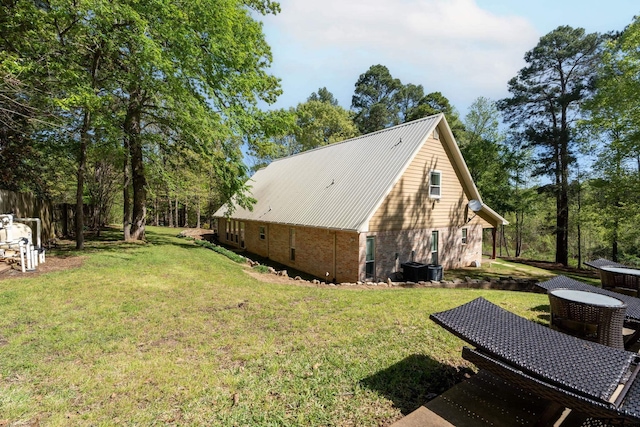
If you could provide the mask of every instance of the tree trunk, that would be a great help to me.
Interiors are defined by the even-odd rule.
[[[123,228],[124,240],[127,241],[131,240],[131,212],[130,189],[131,180],[129,145],[126,135],[124,143],[125,147],[123,173]]]
[[[569,195],[568,175],[570,159],[569,156],[569,136],[567,118],[567,107],[563,107],[561,116],[560,127],[560,133],[558,137],[559,153],[560,156],[557,165],[560,178],[560,185],[557,209],[557,240],[556,261],[564,266],[568,266],[569,253],[568,248],[569,226]]]
[[[618,262],[618,238],[619,222],[617,218],[614,220],[614,224],[612,240],[612,261],[617,262]]]
[[[523,229],[524,211],[516,211],[516,231],[515,254],[516,259],[521,256],[522,247],[523,233]]]
[[[196,228],[199,229],[201,228],[201,213],[200,198],[198,195],[197,200],[197,206],[196,213],[197,217]]]
[[[179,219],[179,204],[178,199],[176,196],[175,203],[175,226],[176,228],[179,227],[180,220]]]
[[[188,220],[188,198],[187,198],[183,207],[184,215],[184,227],[188,228],[189,227]]]
[[[558,199],[557,214],[557,237],[556,262],[566,266],[568,265],[568,200],[567,191],[561,189]]]
[[[83,201],[84,189],[84,182],[86,173],[87,151],[89,135],[89,131],[91,120],[91,111],[85,110],[82,127],[80,133],[80,143],[78,157],[77,179],[75,228],[76,232],[76,250],[83,250],[84,246],[84,236],[83,232],[84,228],[84,205]]]
[[[581,224],[581,189],[579,169],[578,170],[578,181],[577,204],[578,209],[577,222],[577,241],[578,249],[578,268],[581,269],[582,267],[582,247]]]
[[[174,227],[173,216],[172,202],[169,193],[167,192],[167,208],[168,223],[168,227]]]
[[[159,224],[159,200],[157,195],[154,199],[154,226],[158,226]]]
[[[142,143],[139,133],[136,138],[132,141],[132,171],[133,193],[133,202],[132,219],[131,238],[134,240],[144,240],[145,236],[146,208],[146,180],[144,172],[144,168],[142,148]],[[139,120],[138,127],[139,129]]]
[[[131,178],[133,189],[133,201],[131,213],[131,226],[129,240],[143,240],[145,236],[146,206],[146,180],[144,170],[141,130],[142,96],[140,90],[134,90],[130,92],[130,97],[124,124],[125,137],[128,141],[129,150],[131,165]]]

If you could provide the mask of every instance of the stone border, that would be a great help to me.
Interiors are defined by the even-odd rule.
[[[337,287],[337,286],[350,287],[356,286],[375,287],[390,287],[413,288],[419,287],[430,288],[448,288],[485,289],[504,290],[541,293],[542,291],[536,287],[537,279],[524,279],[509,277],[477,279],[466,277],[465,280],[456,279],[452,281],[442,280],[444,281],[412,282],[395,282],[389,279],[385,282],[366,282],[344,283],[329,283],[314,279],[310,281],[302,279],[301,276],[289,277],[287,270],[277,270],[272,267],[267,267],[269,274],[287,278],[293,281],[303,282],[309,284]],[[247,258],[247,265],[253,268],[261,265],[260,263],[251,260]]]

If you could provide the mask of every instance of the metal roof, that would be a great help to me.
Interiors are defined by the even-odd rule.
[[[355,138],[332,144],[274,161],[265,168],[258,171],[249,181],[252,196],[258,201],[251,211],[237,206],[231,218],[237,219],[345,230],[366,231],[369,219],[402,175],[435,127],[442,121],[446,122],[442,113]],[[218,217],[225,216],[227,209],[224,205],[214,214]]]

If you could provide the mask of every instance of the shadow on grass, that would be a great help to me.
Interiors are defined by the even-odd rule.
[[[438,395],[465,379],[465,374],[469,375],[473,373],[468,367],[458,368],[443,364],[425,355],[416,354],[408,357],[380,372],[361,380],[361,385],[371,390],[377,391],[393,402],[394,406],[399,409],[403,415],[407,415]]]
[[[548,304],[544,304],[534,307],[531,308],[531,311],[549,312],[550,312],[550,305]]]
[[[145,241],[124,242],[123,238],[123,234],[122,230],[114,227],[108,227],[101,230],[99,236],[95,233],[86,233],[83,250],[76,250],[74,240],[66,240],[59,243],[56,247],[49,249],[49,253],[58,257],[63,258],[78,256],[89,253],[113,253],[120,254],[141,249],[148,245],[162,246],[167,245],[178,246],[189,249],[198,249],[200,248],[191,241],[186,239],[175,239],[181,229],[175,229],[175,235],[168,234],[156,231],[151,228],[147,228],[145,235]]]

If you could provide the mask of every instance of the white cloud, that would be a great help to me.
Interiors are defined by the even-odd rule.
[[[310,88],[304,94],[296,94],[298,102],[320,86],[326,86],[331,90],[331,82],[347,78],[351,93],[337,95],[339,99],[350,100],[355,79],[371,65],[379,63],[387,66],[393,75],[406,83],[422,84],[427,91],[441,91],[462,109],[478,96],[500,97],[506,94],[507,81],[524,65],[523,54],[536,44],[539,36],[530,22],[519,16],[498,16],[480,8],[474,0],[281,0],[282,14],[265,19],[265,27],[275,54],[274,72],[282,78],[286,96],[289,86],[300,92],[308,81]]]

